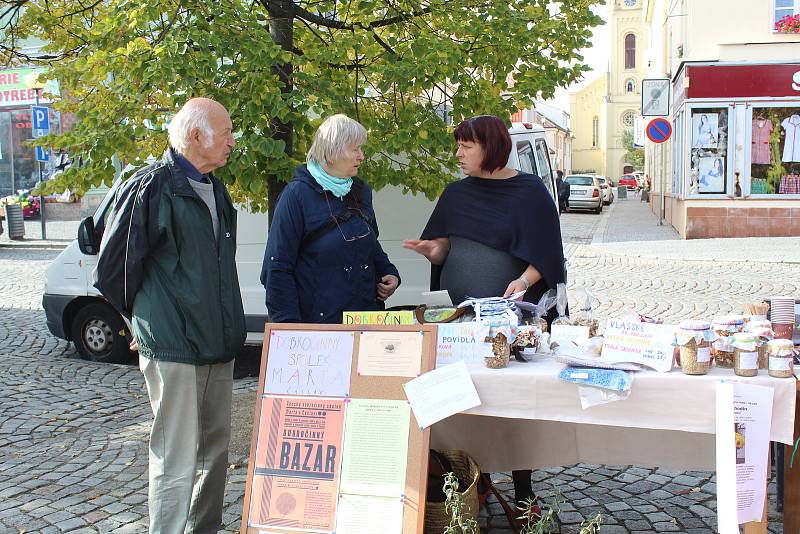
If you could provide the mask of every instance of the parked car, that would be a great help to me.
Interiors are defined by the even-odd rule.
[[[632,174],[622,175],[618,181],[618,185],[622,186],[626,186],[627,190],[631,191],[636,189],[639,185],[636,176]]]
[[[593,175],[569,175],[564,180],[570,185],[569,208],[571,210],[575,209],[592,210],[598,214],[602,212],[603,204],[604,204],[601,192],[601,187],[598,178]]]
[[[605,177],[601,176],[596,176],[597,179],[600,184],[601,190],[601,194],[603,201],[605,205],[609,205],[613,202],[614,198],[612,189],[611,180]]]

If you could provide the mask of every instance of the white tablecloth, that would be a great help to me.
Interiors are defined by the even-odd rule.
[[[637,464],[687,469],[714,469],[715,385],[721,379],[771,387],[774,393],[771,441],[793,444],[796,383],[794,379],[778,379],[770,377],[763,370],[756,378],[737,377],[731,369],[714,369],[706,375],[688,376],[675,369],[670,373],[635,372],[631,394],[627,399],[585,409],[581,408],[577,385],[560,380],[557,375],[564,365],[549,359],[526,363],[511,362],[507,369],[498,370],[472,365],[470,371],[482,404],[475,408],[436,424],[432,430],[432,447],[464,449],[474,456],[483,470],[492,472],[526,468],[565,465],[581,462],[615,465]]]

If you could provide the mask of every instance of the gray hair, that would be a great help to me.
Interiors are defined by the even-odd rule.
[[[367,132],[363,125],[343,114],[336,114],[325,119],[316,132],[311,146],[307,154],[307,163],[330,164],[341,156],[347,148],[355,144],[361,144],[365,142],[367,136]]]
[[[180,153],[184,153],[188,149],[190,142],[190,133],[195,128],[199,129],[204,138],[203,147],[207,148],[212,144],[213,132],[209,120],[209,111],[208,106],[192,105],[191,101],[180,109],[170,122],[168,126],[169,140],[171,146]]]

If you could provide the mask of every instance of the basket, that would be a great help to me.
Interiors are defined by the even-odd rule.
[[[463,494],[465,504],[468,508],[468,517],[477,521],[479,510],[478,486],[481,475],[480,469],[474,459],[465,452],[460,450],[439,450],[438,452],[449,460],[456,475],[460,482],[459,492]],[[445,502],[426,502],[424,525],[424,534],[442,534],[450,523],[449,516],[445,510]],[[462,488],[466,481],[470,482],[468,488]]]

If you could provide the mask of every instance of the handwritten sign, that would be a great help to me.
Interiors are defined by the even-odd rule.
[[[601,356],[601,360],[611,363],[629,362],[641,364],[661,372],[669,372],[673,365],[673,340],[676,326],[610,319],[605,330],[605,338]]]
[[[349,394],[354,336],[352,332],[298,331],[271,331],[269,343],[269,357],[264,392],[271,394],[309,395],[314,396],[348,396]]]
[[[477,322],[438,324],[436,368],[463,360],[466,364],[477,363],[483,364],[483,358],[493,356],[491,343],[484,341],[490,330],[488,326]]]
[[[347,311],[343,312],[343,319],[342,324],[351,325],[403,325],[414,324],[414,316],[412,311],[408,310],[402,311],[394,311],[390,312],[386,311]]]

